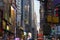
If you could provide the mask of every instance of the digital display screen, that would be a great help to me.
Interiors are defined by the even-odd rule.
[[[59,4],[60,2],[60,0],[54,0],[53,3],[55,5]]]

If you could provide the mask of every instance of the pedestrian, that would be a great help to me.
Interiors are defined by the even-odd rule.
[[[55,38],[52,38],[52,40],[55,40]]]

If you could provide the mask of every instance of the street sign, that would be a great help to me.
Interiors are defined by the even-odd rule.
[[[54,23],[59,23],[59,17],[57,17],[53,16],[52,21]]]
[[[49,15],[47,17],[47,22],[52,22],[52,17],[53,16]]]

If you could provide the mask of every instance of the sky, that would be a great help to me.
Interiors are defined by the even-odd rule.
[[[40,7],[40,2],[36,0],[34,0],[34,12],[36,13],[37,17],[37,27],[38,31],[40,27],[40,15],[39,11]]]
[[[37,22],[41,21],[40,20],[39,16],[41,15],[39,13],[40,5],[39,1],[35,0],[34,1],[34,11],[36,12],[37,18]]]

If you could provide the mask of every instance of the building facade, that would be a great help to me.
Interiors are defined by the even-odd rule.
[[[59,24],[59,18],[57,14],[55,14],[56,12],[55,7],[59,2],[55,0],[39,0],[41,4],[42,6],[43,5],[44,10],[43,8],[44,12],[43,17],[44,15],[43,19],[43,23],[40,19],[41,23],[44,24],[42,25],[43,28],[44,29],[45,29],[44,26],[43,26],[44,25],[47,25],[46,24],[50,26],[49,30],[50,29],[51,29],[50,32],[51,33],[52,28],[57,24]],[[40,10],[40,16],[41,14],[42,10],[41,12]],[[41,16],[40,18],[42,18]],[[55,2],[56,2],[56,3],[55,4]],[[42,4],[42,3],[43,3],[44,4]],[[41,7],[41,9],[42,9],[42,8]],[[56,19],[56,20],[55,21],[55,19]],[[46,26],[46,28],[47,28],[47,27]],[[43,30],[43,31],[44,31],[44,30]]]
[[[40,11],[39,9],[40,13],[40,27],[39,31],[42,30],[43,32],[43,26],[45,23],[45,4],[44,0],[37,0],[40,1]],[[40,31],[39,33],[41,33]]]
[[[33,32],[33,36],[34,40],[37,40],[37,17],[36,13],[33,13],[33,27],[34,31]]]
[[[25,28],[27,28],[27,30],[26,30],[27,32],[31,32],[31,23],[32,23],[32,5],[31,5],[32,2],[31,2],[31,0],[25,0],[23,1],[23,20],[24,20],[24,24],[25,24],[24,26],[25,26]],[[27,24],[28,26],[26,26]],[[28,29],[30,29],[28,30]],[[30,26],[30,27],[29,27]]]
[[[1,3],[0,4],[1,13],[0,14],[2,15],[0,17],[1,17],[1,26],[2,28],[1,28],[3,33],[2,34],[4,34],[2,35],[4,37],[5,36],[5,38],[2,39],[4,39],[7,40],[7,38],[9,38],[9,36],[11,36],[12,33],[14,37],[14,32],[16,32],[14,31],[15,29],[14,29],[16,25],[16,9],[15,8],[16,8],[15,0],[2,0],[0,1]],[[15,5],[13,6],[13,5]],[[9,35],[10,34],[10,35]],[[7,37],[6,37],[7,36]],[[5,38],[6,38],[6,39]]]
[[[33,24],[33,19],[34,7],[34,0],[24,0],[23,3],[23,12],[22,10],[23,18],[23,24],[24,30],[26,33],[30,33],[28,32],[32,33],[33,36],[33,31],[32,31],[34,27]]]

